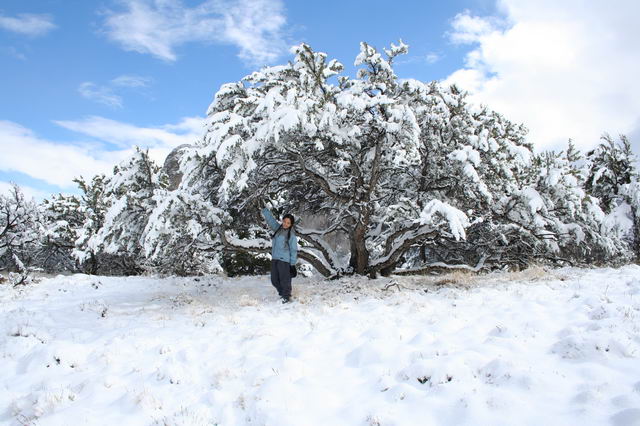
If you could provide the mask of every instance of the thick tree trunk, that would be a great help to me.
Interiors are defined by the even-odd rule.
[[[365,236],[366,234],[366,227],[362,223],[358,223],[354,231],[353,236],[353,242],[352,246],[355,248],[355,253],[352,253],[352,259],[355,254],[355,272],[360,275],[366,275],[369,264],[369,254],[366,248]]]
[[[357,267],[357,251],[354,234],[352,231],[349,236],[350,250],[350,255],[349,266],[353,269],[351,270],[355,271]]]

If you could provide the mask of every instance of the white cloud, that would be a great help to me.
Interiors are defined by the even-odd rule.
[[[137,88],[144,87],[148,87],[152,81],[152,78],[133,75],[123,75],[111,80],[111,85],[119,87]]]
[[[154,127],[140,127],[96,116],[91,116],[79,121],[53,121],[57,125],[77,133],[93,138],[103,144],[109,144],[117,146],[119,150],[107,153],[113,157],[113,153],[119,153],[116,159],[111,162],[111,167],[132,153],[133,146],[137,146],[143,149],[148,149],[150,157],[159,164],[163,164],[166,157],[175,147],[185,144],[192,144],[203,136],[204,130],[202,117],[186,117],[176,124],[170,124]]]
[[[396,65],[414,64],[418,63],[427,64],[433,64],[441,60],[442,56],[435,52],[430,52],[423,55],[412,55],[402,56],[396,59],[395,62]]]
[[[105,86],[98,85],[92,82],[84,82],[79,86],[78,90],[81,95],[88,99],[108,106],[114,108],[123,108],[123,98],[115,91],[119,91],[129,89],[142,92],[153,82],[153,78],[134,75],[122,75],[113,79]]]
[[[136,145],[142,148],[166,149],[170,150],[179,145],[192,143],[204,133],[203,118],[185,118],[177,124],[166,125],[157,127],[140,127],[96,116],[92,116],[78,121],[53,121],[58,125],[67,129],[96,139],[104,142],[114,144],[121,148],[129,148]]]
[[[83,82],[78,89],[79,93],[84,97],[90,100],[115,108],[122,108],[123,104],[122,97],[114,93],[111,88],[103,86],[99,86],[91,82]]]
[[[500,21],[494,17],[485,17],[483,18],[470,15],[470,11],[466,11],[457,15],[451,24],[453,31],[449,35],[452,42],[462,44],[476,42],[479,38],[490,34],[500,25]]]
[[[0,120],[0,170],[8,173],[18,172],[64,189],[74,188],[73,179],[80,176],[89,178],[99,173],[110,173],[114,166],[132,154],[134,144],[144,149],[148,148],[150,156],[159,164],[163,164],[165,158],[174,147],[187,143],[192,144],[203,134],[202,117],[184,118],[178,123],[155,127],[139,127],[99,117],[91,117],[78,121],[57,121],[56,124],[85,136],[85,141],[75,143],[52,141],[40,138],[33,131],[13,122]],[[116,150],[108,144],[117,144]],[[85,142],[88,135],[93,141]],[[36,188],[32,188],[35,195]]]
[[[428,53],[425,57],[425,61],[430,64],[433,64],[437,62],[441,59],[439,55],[435,53],[431,52],[432,53]]]
[[[167,61],[177,60],[176,48],[188,42],[209,42],[234,45],[240,49],[238,56],[248,63],[260,65],[272,62],[287,50],[282,32],[286,21],[282,0],[207,0],[199,5],[191,7],[184,6],[180,0],[120,0],[126,10],[108,12],[105,27],[106,32],[109,38],[122,46],[125,50],[152,55]]]
[[[636,19],[640,14],[640,3],[635,1],[594,2],[542,0],[535,2],[523,0],[502,0],[497,4],[504,16],[483,18],[472,16],[467,12],[459,15],[452,22],[451,40],[456,43],[471,43],[475,48],[467,55],[465,68],[455,72],[446,79],[445,83],[455,83],[472,93],[473,98],[504,114],[511,120],[524,123],[530,130],[529,140],[534,143],[537,149],[563,148],[570,137],[582,148],[594,147],[602,133],[637,133],[640,120],[640,55],[637,48],[640,32]]]
[[[8,121],[0,121],[0,169],[7,172],[19,172],[54,185],[65,187],[73,186],[73,179],[81,175],[89,177],[95,174],[110,170],[119,156],[115,153],[97,152],[94,147],[88,146],[83,147],[70,144],[61,144],[41,139],[30,130],[18,124]]]
[[[44,35],[57,27],[53,22],[53,18],[48,15],[38,14],[20,14],[15,17],[11,17],[0,14],[0,28],[24,35],[35,37]]]

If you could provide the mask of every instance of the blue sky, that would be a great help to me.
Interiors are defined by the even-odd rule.
[[[288,48],[303,41],[345,64],[349,73],[362,40],[380,48],[401,39],[410,46],[410,53],[396,64],[399,77],[454,82],[469,90],[475,99],[530,127],[530,138],[539,149],[558,148],[571,136],[583,149],[594,145],[603,131],[640,136],[639,34],[633,17],[640,16],[640,8],[635,1],[613,0],[609,6],[589,5],[577,0],[569,0],[559,5],[549,0],[533,3],[522,0],[386,1],[328,1],[320,2],[249,0],[43,0],[37,1],[3,0],[0,10],[0,193],[14,181],[38,199],[52,192],[75,192],[72,177],[105,172],[128,155],[133,145],[146,146],[159,162],[174,146],[192,141],[200,131],[199,123],[220,84],[237,80],[263,65],[284,63],[290,59]]]

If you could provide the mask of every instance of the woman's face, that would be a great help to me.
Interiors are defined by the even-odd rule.
[[[282,225],[284,229],[288,229],[290,228],[292,224],[291,223],[291,219],[289,218],[284,218],[282,224]]]

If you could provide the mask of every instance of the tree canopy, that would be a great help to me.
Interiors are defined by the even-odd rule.
[[[453,265],[474,269],[526,265],[532,262],[608,262],[630,259],[637,253],[638,178],[628,139],[623,136],[618,144],[607,135],[597,148],[583,156],[570,142],[566,151],[535,153],[524,126],[514,123],[486,106],[473,104],[458,87],[397,77],[393,63],[409,49],[403,42],[381,51],[363,42],[354,64],[359,68],[355,78],[345,75],[343,65],[303,43],[291,50],[295,58],[286,65],[266,67],[219,89],[207,113],[203,138],[173,151],[163,166],[155,165],[146,152],[138,149],[109,176],[95,176],[91,182],[78,179],[83,198],[48,200],[42,227],[79,263],[76,267],[95,273],[106,270],[135,274],[146,270],[184,274],[210,273],[264,257],[269,252],[270,234],[259,214],[259,205],[266,203],[278,214],[289,212],[299,218],[295,229],[300,241],[300,257],[328,278],[352,273],[371,276],[436,265]],[[258,271],[243,265],[243,271]]]

